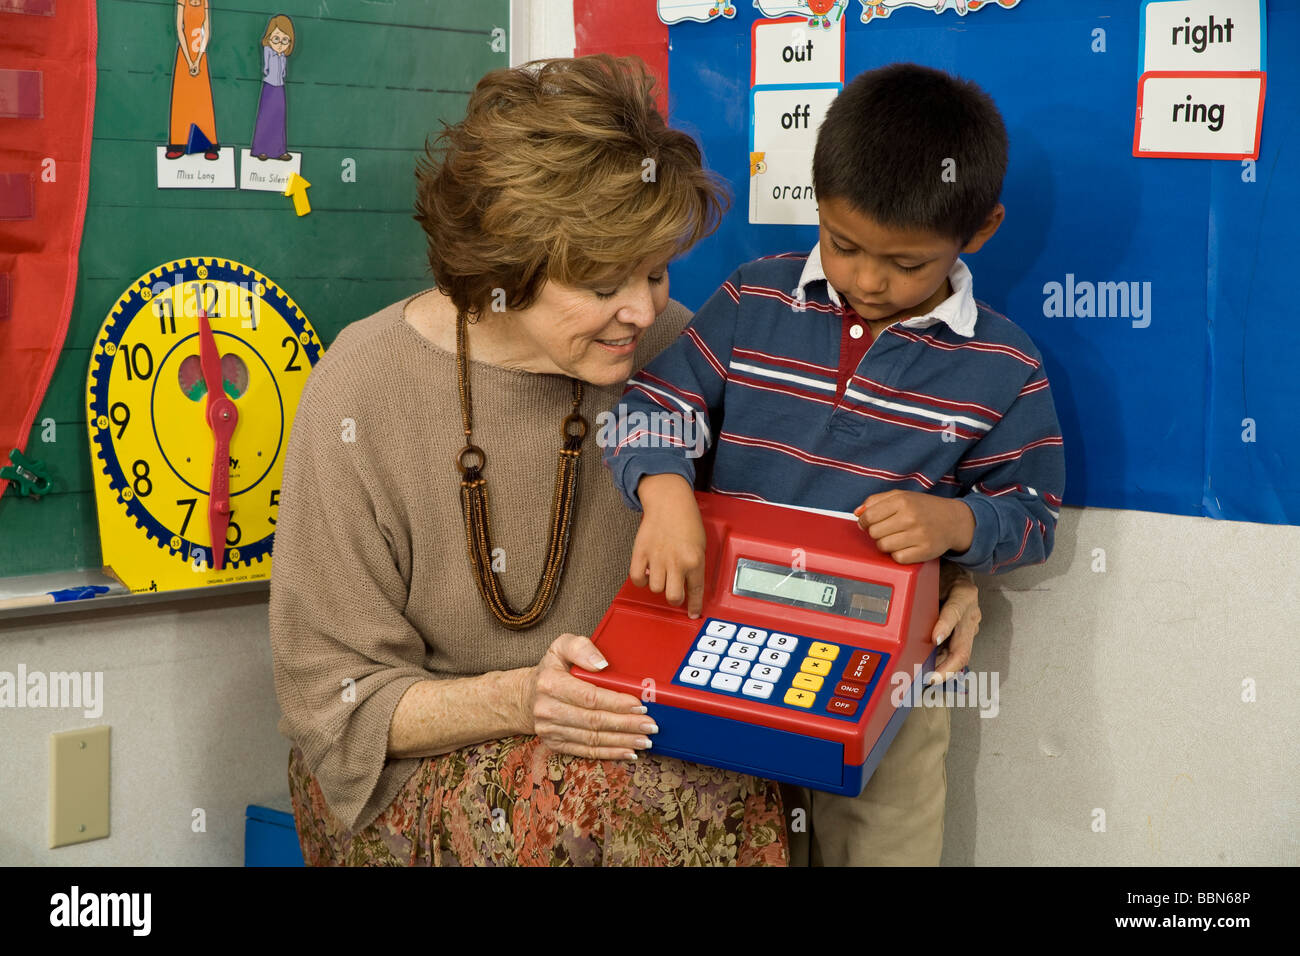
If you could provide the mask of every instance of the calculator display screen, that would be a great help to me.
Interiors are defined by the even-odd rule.
[[[836,584],[820,582],[801,577],[793,577],[788,569],[779,572],[752,566],[739,567],[736,580],[736,589],[770,597],[787,598],[796,602],[825,608],[834,606],[838,588]]]
[[[884,625],[887,619],[892,587],[742,558],[738,560],[733,587],[734,594],[787,605],[814,609]]]

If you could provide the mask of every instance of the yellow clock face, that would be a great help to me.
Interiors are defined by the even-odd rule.
[[[132,590],[166,590],[268,578],[287,436],[307,374],[322,353],[318,337],[296,305],[272,281],[251,268],[225,259],[193,258],[171,262],[140,278],[121,296],[102,327],[93,348],[87,390],[88,423],[105,564]],[[209,395],[200,360],[200,313],[207,315],[220,361],[222,391],[235,405],[238,417],[224,461],[214,461],[217,439],[208,419]],[[214,465],[227,474],[229,511],[222,551],[222,569],[216,572],[210,521],[213,500]]]

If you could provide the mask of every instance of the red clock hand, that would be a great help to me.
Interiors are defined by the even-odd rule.
[[[207,390],[206,416],[208,424],[214,435],[214,446],[209,498],[208,515],[214,570],[221,571],[224,565],[224,551],[230,514],[229,491],[229,450],[231,437],[238,421],[238,411],[233,401],[224,393],[220,357],[205,309],[201,309],[199,319],[200,333],[200,363]]]

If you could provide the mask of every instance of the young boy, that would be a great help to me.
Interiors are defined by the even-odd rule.
[[[704,531],[693,496],[695,431],[713,455],[710,491],[746,498],[855,513],[878,547],[903,564],[941,557],[974,571],[998,572],[1046,560],[1051,551],[1065,477],[1061,434],[1040,354],[1023,330],[973,298],[971,272],[957,255],[977,252],[997,230],[1006,213],[999,200],[1008,155],[1005,128],[994,102],[974,84],[913,64],[895,64],[860,75],[832,102],[818,135],[812,169],[820,222],[819,242],[808,255],[788,254],[745,263],[708,300],[679,339],[631,380],[617,413],[657,423],[604,448],[604,460],[629,507],[644,511],[629,577],[698,616],[702,606]],[[949,722],[945,708],[915,708],[860,798],[809,793],[813,860],[830,864],[939,863]]]

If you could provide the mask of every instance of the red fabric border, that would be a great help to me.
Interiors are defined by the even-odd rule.
[[[9,462],[10,449],[17,447],[36,460],[44,456],[25,445],[62,352],[75,298],[79,252],[87,203],[96,83],[97,20],[95,2],[57,3],[53,17],[0,13],[0,58],[6,68],[40,70],[43,74],[43,119],[6,119],[0,125],[0,171],[31,174],[36,198],[33,219],[0,223],[0,269],[12,278],[11,315],[0,322],[0,464]],[[47,156],[55,160],[56,182],[42,182],[42,162]],[[8,484],[0,478],[0,495]]]
[[[657,4],[648,0],[574,0],[575,42],[575,56],[604,52],[620,56],[636,55],[642,58],[659,81],[656,101],[662,115],[668,116],[668,27],[658,17]]]

